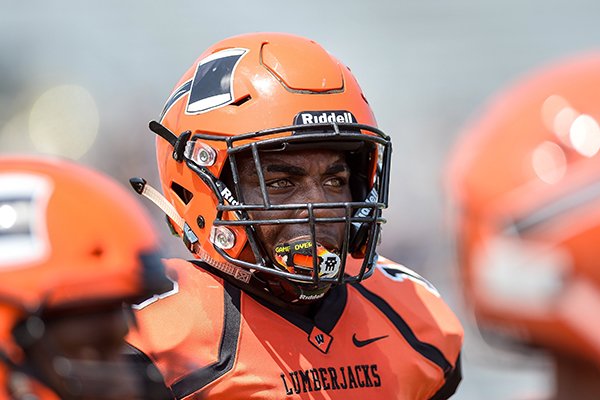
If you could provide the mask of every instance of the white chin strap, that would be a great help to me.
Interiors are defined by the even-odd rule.
[[[166,214],[181,230],[183,230],[185,222],[183,218],[178,213],[172,204],[158,191],[141,178],[131,178],[130,182],[136,192],[150,200]]]

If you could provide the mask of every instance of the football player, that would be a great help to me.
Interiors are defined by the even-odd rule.
[[[458,253],[466,297],[484,337],[493,339],[492,343],[517,344],[520,351],[526,346],[546,349],[555,365],[555,399],[600,399],[600,328],[598,314],[600,307],[600,245],[600,154],[600,52],[565,59],[533,72],[499,93],[465,130],[450,159],[447,181],[456,209],[455,216]]]
[[[453,394],[461,378],[459,357],[463,333],[459,321],[431,285],[413,271],[377,255],[383,209],[387,206],[391,151],[390,137],[378,129],[368,103],[351,71],[313,40],[288,34],[256,33],[227,38],[206,50],[180,79],[167,101],[159,120],[149,124],[157,136],[157,158],[164,197],[139,178],[131,180],[138,192],[154,200],[167,213],[170,226],[197,259],[190,261],[171,259],[167,265],[178,277],[178,292],[138,304],[138,330],[132,330],[129,339],[141,359],[156,364],[177,399],[421,399],[446,399]]]
[[[165,275],[163,265],[158,255],[158,242],[149,218],[133,196],[107,177],[67,161],[45,158],[2,156],[0,160],[0,371],[0,399],[149,399],[170,398],[157,371],[138,371],[121,356],[132,311],[122,302],[136,302],[153,294],[166,291],[174,285]]]

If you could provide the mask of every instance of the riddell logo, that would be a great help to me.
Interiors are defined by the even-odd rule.
[[[299,125],[313,124],[320,123],[357,123],[356,119],[351,112],[342,110],[333,110],[329,111],[309,111],[299,112],[294,119],[294,124]]]
[[[308,295],[302,293],[299,297],[300,300],[317,300],[324,296],[324,293],[320,293],[316,294]]]
[[[216,185],[220,192],[222,197],[230,204],[233,205],[239,205],[239,203],[234,197],[232,193],[222,182],[218,181],[217,180]]]
[[[360,209],[355,213],[355,217],[364,218],[368,217],[373,209],[369,207],[365,207]],[[365,202],[372,203],[376,203],[378,200],[378,194],[376,190],[376,188],[372,188],[372,189],[365,200]],[[356,228],[360,227],[361,223],[359,222],[354,222],[352,223]]]

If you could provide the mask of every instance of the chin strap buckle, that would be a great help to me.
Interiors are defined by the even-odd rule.
[[[185,148],[187,143],[191,135],[191,131],[184,131],[181,135],[177,136],[171,131],[163,125],[156,121],[153,120],[149,122],[149,129],[153,132],[159,136],[164,139],[173,146],[173,151],[172,155],[174,159],[178,162],[182,162],[184,158]]]

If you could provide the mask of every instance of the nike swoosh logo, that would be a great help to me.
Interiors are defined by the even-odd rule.
[[[368,339],[366,340],[360,340],[356,338],[356,334],[353,334],[352,340],[354,345],[357,347],[361,347],[365,346],[374,342],[388,337],[390,335],[386,335]]]

